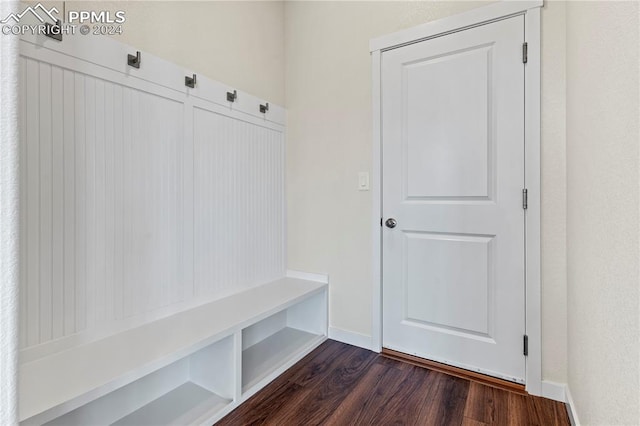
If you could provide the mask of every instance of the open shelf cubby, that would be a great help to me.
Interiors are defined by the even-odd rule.
[[[173,363],[51,421],[47,425],[63,426],[97,424],[111,424],[121,426],[192,424],[198,424],[215,415],[232,404],[234,397],[234,336],[229,336]]]
[[[326,329],[325,316],[320,313],[326,310],[326,297],[325,293],[319,293],[246,328],[242,332],[242,392],[249,395],[277,376],[325,338]]]

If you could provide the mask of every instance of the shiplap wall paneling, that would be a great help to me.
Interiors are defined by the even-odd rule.
[[[254,285],[270,281],[283,276],[285,264],[283,240],[284,230],[284,138],[282,132],[250,122],[231,118],[197,106],[193,111],[194,117],[194,180],[195,290],[197,296],[224,294]]]
[[[202,89],[186,92],[181,81],[174,87],[153,83],[153,78],[142,80],[122,72],[22,43],[20,99],[22,104],[21,125],[21,344],[23,360],[32,359],[139,324],[282,277],[285,271],[284,125],[203,99],[204,94],[215,94],[216,84],[201,80]],[[161,66],[158,70],[159,82],[169,74]]]
[[[124,168],[123,178],[125,183],[123,216],[124,240],[124,271],[122,279],[124,294],[123,317],[137,315],[182,300],[182,277],[178,276],[181,245],[180,235],[182,204],[182,160],[181,145],[183,130],[183,106],[175,101],[139,91],[126,89],[125,100],[130,109],[129,119],[125,123]]]
[[[128,317],[143,314],[184,299],[182,252],[183,171],[184,105],[179,101],[139,90],[30,58],[21,57],[22,142],[21,149],[22,251],[21,344],[24,349]]]

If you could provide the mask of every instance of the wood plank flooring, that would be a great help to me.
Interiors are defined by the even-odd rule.
[[[329,340],[220,421],[217,425],[270,425],[287,426],[306,425],[458,425],[471,426],[494,425],[530,425],[549,426],[570,425],[564,404],[547,399],[514,393],[387,358],[370,351]]]

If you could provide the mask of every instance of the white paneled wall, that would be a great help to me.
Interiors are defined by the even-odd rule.
[[[284,127],[259,119],[189,93],[179,83],[173,88],[74,58],[33,48],[23,42],[21,61],[21,272],[20,341],[22,350],[80,335],[90,341],[92,333],[139,323],[284,276]]]
[[[258,284],[282,276],[284,261],[284,247],[282,237],[284,233],[284,203],[274,201],[283,199],[284,147],[280,132],[235,119],[200,108],[194,108],[194,181],[195,201],[194,217],[195,253],[194,272],[195,292],[197,296],[225,293],[237,288]]]

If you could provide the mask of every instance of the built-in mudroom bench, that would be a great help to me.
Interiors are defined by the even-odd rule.
[[[316,281],[287,277],[93,342],[25,363],[20,368],[20,413],[23,425],[41,424],[62,425],[152,425],[185,424],[211,425],[299,360],[325,340],[327,333],[327,282],[321,278]]]
[[[20,231],[19,422],[24,425],[125,425],[202,424],[211,425],[324,341],[327,335],[327,276],[287,271],[285,152],[286,110],[282,107],[108,37],[63,36],[62,40],[24,34],[20,43]]]

